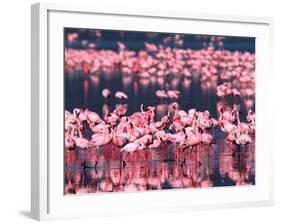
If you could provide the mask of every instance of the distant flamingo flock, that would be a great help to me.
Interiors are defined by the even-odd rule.
[[[107,73],[113,75],[120,71],[124,76],[132,77],[139,80],[153,81],[170,80],[172,85],[172,80],[181,77],[187,80],[192,80],[200,78],[202,89],[216,89],[218,97],[224,97],[232,94],[240,95],[246,99],[249,109],[253,103],[255,84],[255,54],[247,52],[231,51],[223,49],[223,43],[218,36],[213,38],[206,48],[199,49],[181,48],[183,39],[176,35],[172,38],[178,44],[174,47],[167,46],[165,38],[161,44],[156,45],[148,42],[144,42],[144,49],[138,50],[127,49],[126,45],[117,41],[117,51],[105,49],[97,49],[92,43],[91,48],[81,49],[65,48],[65,68],[69,71],[82,71],[85,76],[98,76],[102,73]],[[217,42],[220,48],[214,47]]]

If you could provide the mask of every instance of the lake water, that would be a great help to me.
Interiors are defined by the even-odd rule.
[[[150,151],[140,151],[129,157],[126,167],[122,167],[121,159],[121,155],[118,149],[111,145],[102,150],[98,153],[99,162],[96,168],[86,168],[93,166],[94,162],[95,151],[84,151],[80,150],[76,151],[66,152],[65,157],[65,194],[76,194],[104,192],[129,192],[150,190],[209,187],[232,186],[251,185],[255,184],[255,152],[254,145],[248,145],[240,149],[234,154],[229,146],[225,142],[221,142],[215,145],[211,151],[207,146],[200,146],[196,147],[180,158],[186,158],[186,164],[182,166],[180,162],[174,160],[173,149],[167,145],[161,146],[161,149]],[[85,161],[86,169],[82,166]]]

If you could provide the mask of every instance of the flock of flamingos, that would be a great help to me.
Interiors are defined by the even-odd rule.
[[[76,108],[72,111],[65,111],[65,150],[70,151],[81,149],[86,150],[108,150],[105,146],[112,145],[120,151],[122,167],[126,166],[127,157],[139,151],[159,150],[160,146],[164,144],[173,145],[175,160],[179,160],[181,154],[191,150],[198,145],[205,145],[212,151],[212,145],[219,140],[215,138],[214,129],[218,128],[224,133],[229,144],[235,145],[239,148],[254,141],[255,129],[255,114],[252,108],[253,104],[245,106],[248,110],[245,121],[242,121],[239,106],[235,102],[245,101],[254,103],[255,91],[255,54],[247,52],[231,51],[215,47],[214,45],[222,46],[222,39],[215,36],[207,47],[198,50],[181,48],[182,40],[180,35],[176,35],[160,44],[144,43],[144,49],[138,51],[129,49],[121,42],[117,43],[118,51],[112,50],[99,49],[93,44],[86,49],[81,50],[70,48],[65,49],[65,67],[69,70],[81,70],[85,77],[98,75],[102,72],[114,75],[117,70],[125,76],[132,76],[137,79],[151,81],[155,78],[170,80],[179,76],[188,79],[199,78],[201,83],[208,88],[214,88],[219,101],[230,100],[234,102],[232,107],[228,108],[221,106],[217,106],[218,117],[214,117],[208,110],[200,111],[195,108],[187,108],[177,102],[183,93],[175,89],[168,89],[164,87],[156,91],[155,95],[161,103],[168,104],[168,112],[158,119],[154,105],[145,106],[140,104],[140,110],[128,115],[126,102],[129,97],[126,93],[126,88],[114,93],[105,88],[100,93],[104,98],[105,105],[109,105],[114,97],[119,98],[119,104],[115,104],[115,109],[110,111],[109,107],[105,107],[102,115],[84,108]],[[93,166],[96,167],[99,161],[97,152]],[[174,48],[164,44],[169,41],[174,42]],[[90,130],[92,137],[86,137],[85,133]],[[179,162],[183,165],[187,162],[183,159]]]

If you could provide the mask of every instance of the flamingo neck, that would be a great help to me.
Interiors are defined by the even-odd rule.
[[[193,119],[192,126],[195,131],[196,128],[196,123],[197,119],[194,115]]]
[[[238,125],[240,125],[240,122],[239,111],[237,111],[236,114]]]
[[[78,127],[78,134],[79,138],[82,138],[83,136],[81,131]]]
[[[76,128],[72,127],[71,134],[70,133],[71,138],[74,138],[74,135],[75,129]]]
[[[143,105],[142,103],[140,107],[142,114],[146,114],[145,113],[143,109]]]

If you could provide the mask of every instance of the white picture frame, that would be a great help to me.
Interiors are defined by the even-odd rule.
[[[175,12],[148,10],[137,10],[98,8],[91,6],[67,5],[62,4],[38,3],[31,6],[32,22],[32,116],[32,159],[31,174],[32,178],[31,189],[31,214],[34,219],[43,220],[66,218],[96,217],[132,214],[177,211],[184,211],[194,209],[202,209],[240,207],[272,205],[273,201],[273,147],[270,140],[270,134],[266,132],[270,127],[270,110],[273,106],[272,102],[266,98],[266,94],[270,89],[272,73],[273,28],[274,20],[270,18],[209,14],[185,12],[179,11]],[[57,148],[62,146],[63,124],[62,85],[63,67],[62,28],[68,26],[91,28],[115,29],[176,32],[184,32],[225,35],[246,35],[256,37],[257,78],[256,87],[257,94],[256,99],[257,123],[256,146],[256,170],[257,180],[255,186],[239,188],[222,188],[188,189],[154,192],[103,194],[71,197],[62,195],[63,178],[62,174],[63,168],[63,147],[60,152]]]

